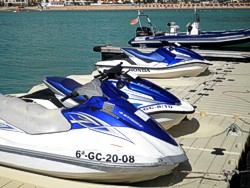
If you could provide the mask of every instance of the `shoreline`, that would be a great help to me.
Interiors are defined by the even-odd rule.
[[[250,9],[250,5],[249,3],[243,4],[237,4],[239,3],[229,5],[219,4],[215,3],[216,4],[165,4],[154,4],[134,5],[105,5],[107,4],[99,5],[93,5],[73,6],[55,7],[51,7],[43,8],[43,11],[65,11],[70,10],[68,11],[79,10],[87,10],[85,11],[94,10],[192,10],[196,8],[198,10],[217,10],[244,9]],[[41,8],[37,6],[26,6],[28,7],[20,8],[20,11],[41,11]],[[12,7],[0,7],[0,11],[15,11],[16,7],[14,6]]]

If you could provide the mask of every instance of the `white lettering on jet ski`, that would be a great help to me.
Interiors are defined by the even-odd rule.
[[[147,89],[152,91],[156,93],[161,93],[151,87],[149,87],[143,84],[139,83],[134,83],[134,84]]]
[[[150,69],[146,69],[136,68],[130,68],[129,71],[136,72],[150,72]]]
[[[163,104],[161,105],[150,106],[146,107],[140,109],[144,111],[145,111],[157,109],[168,108],[173,108],[173,106],[165,104]]]
[[[143,126],[132,118],[128,115],[124,113],[121,111],[119,111],[119,113],[132,122],[138,126],[142,128],[143,128]],[[136,113],[135,114],[139,117]],[[144,121],[147,120],[146,118]],[[143,118],[141,117],[140,117],[141,119]]]
[[[113,162],[118,163],[116,162],[129,163],[134,163],[135,161],[135,157],[131,155],[124,155],[120,156],[116,154],[106,154],[91,152],[87,152],[79,150],[77,150],[76,153],[76,157],[79,158],[86,158],[90,160],[102,161],[109,162]]]

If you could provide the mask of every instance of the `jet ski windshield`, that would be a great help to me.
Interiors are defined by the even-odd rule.
[[[88,96],[86,97],[91,98],[93,96],[103,96],[103,93],[101,87],[101,83],[99,79],[94,79],[90,82],[85,84],[80,87],[74,90],[76,91],[80,94],[78,95],[84,96]]]

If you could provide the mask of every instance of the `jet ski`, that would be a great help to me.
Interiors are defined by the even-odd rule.
[[[72,108],[66,108],[48,109],[39,104],[27,102],[21,99],[0,95],[0,165],[8,166],[24,170],[57,177],[90,181],[95,182],[120,183],[130,183],[152,179],[170,172],[181,163],[188,160],[183,150],[167,132],[149,116],[142,111],[137,109],[123,98],[119,97],[112,99],[99,96],[87,96],[90,98],[86,102]]]
[[[122,68],[121,63],[114,67],[99,74],[96,78],[89,83],[83,85],[70,78],[60,77],[45,77],[43,81],[47,86],[53,92],[49,94],[47,89],[28,95],[21,97],[24,99],[31,99],[35,102],[43,105],[48,108],[54,105],[52,108],[62,107],[60,105],[67,107],[72,107],[84,102],[87,100],[86,95],[90,89],[86,89],[86,87],[91,87],[93,91],[96,88],[101,88],[105,97],[111,98],[115,98],[118,96],[125,98],[137,108],[143,111],[152,117],[167,130],[173,126],[178,124],[189,114],[194,113],[194,108],[187,101],[181,100],[169,92],[153,83],[147,80],[141,78],[132,72],[122,72]],[[52,101],[52,105],[47,105],[48,101]],[[71,96],[66,98],[69,100],[62,100],[66,96]],[[43,101],[41,96],[47,96]],[[46,90],[48,94],[44,94]]]
[[[97,69],[102,72],[106,69],[113,67],[121,62],[123,63],[122,65],[125,71],[129,70],[129,71],[133,72],[142,77],[149,78],[176,78],[186,76],[197,76],[204,72],[208,68],[211,63],[198,54],[188,49],[181,47],[162,47],[150,52],[144,52],[143,49],[137,48],[121,48],[123,55],[113,57],[108,60],[102,61],[98,61],[95,65]]]
[[[194,107],[185,100],[181,100],[170,92],[155,84],[147,80],[142,78],[133,72],[129,71],[123,72],[122,64],[121,63],[112,69],[103,71],[105,72],[100,72],[100,75],[106,75],[109,79],[104,80],[106,83],[118,89],[124,93],[128,96],[128,101],[152,117],[166,129],[169,129],[175,125],[179,124],[189,114],[193,114],[195,110]]]

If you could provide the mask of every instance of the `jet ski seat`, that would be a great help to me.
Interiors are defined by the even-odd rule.
[[[136,49],[128,48],[122,48],[122,50],[134,56],[144,60],[148,60],[149,62],[154,61],[155,61],[159,62],[164,61],[165,58],[161,55],[155,51],[154,51],[150,53],[144,53]]]
[[[45,77],[44,79],[44,83],[55,93],[61,94],[57,92],[59,91],[65,94],[66,95],[68,95],[74,91],[77,91],[80,96],[83,96],[88,98],[88,99],[92,97],[93,96],[103,96],[103,93],[101,87],[101,83],[99,79],[95,79],[90,82],[83,85],[70,78],[60,77]],[[76,101],[78,98],[79,97],[76,97]]]
[[[71,126],[69,122],[64,117],[61,112],[61,109],[49,110],[42,106],[38,104],[32,103],[28,103],[18,98],[8,97],[0,94],[0,118],[8,123],[29,134],[43,134],[57,132],[61,132],[70,130]]]

